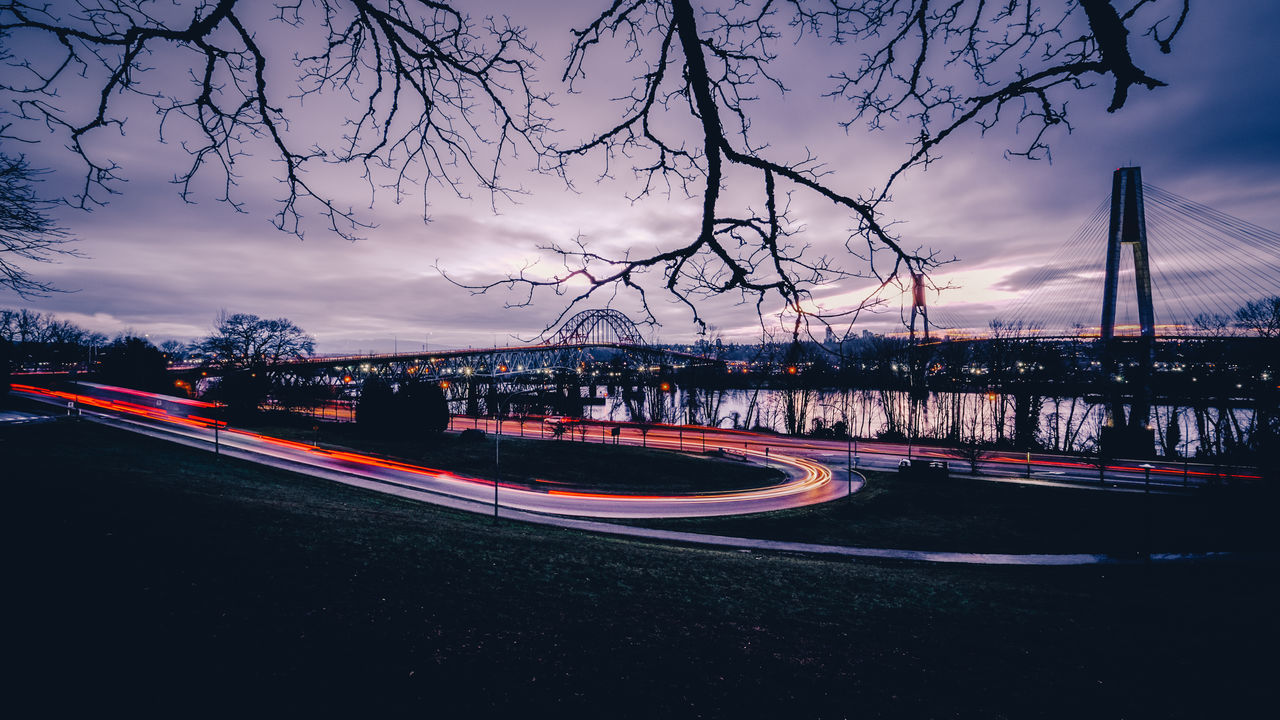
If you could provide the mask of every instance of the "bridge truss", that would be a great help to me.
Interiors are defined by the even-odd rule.
[[[312,396],[348,400],[356,399],[365,381],[376,377],[392,385],[415,381],[439,383],[455,411],[489,415],[497,411],[510,412],[513,405],[542,408],[544,412],[577,414],[596,397],[638,394],[689,373],[725,372],[721,361],[645,344],[635,324],[620,312],[609,309],[585,311],[568,319],[546,342],[540,344],[403,353],[313,357],[280,364],[271,369],[283,385],[304,389]]]

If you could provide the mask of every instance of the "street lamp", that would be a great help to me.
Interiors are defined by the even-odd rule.
[[[839,409],[834,406],[827,403],[821,403],[820,406],[840,411],[845,428],[847,456],[847,465],[846,469],[848,485],[848,495],[852,496],[852,479],[853,457],[854,453],[853,448],[853,439],[847,411]]]
[[[226,423],[222,419],[224,406],[218,402],[212,409],[212,423],[214,431],[215,443],[215,456],[220,455],[220,448],[219,429]]]
[[[1154,466],[1148,463],[1144,463],[1139,466],[1144,470],[1144,495],[1146,499],[1144,502],[1144,515],[1145,519],[1144,524],[1144,541],[1145,559],[1149,563],[1151,559],[1151,518],[1150,495],[1150,474]]]
[[[502,415],[501,408],[503,402],[499,401],[495,410],[495,467],[494,490],[494,522],[497,522],[499,515],[499,490],[501,425]],[[519,395],[537,393],[537,389],[510,392],[505,395],[508,405],[510,404],[510,399]],[[519,421],[521,429],[521,435],[523,435],[523,421]],[[447,380],[443,385],[447,388]]]
[[[1183,483],[1184,488],[1188,484],[1189,456],[1189,444],[1190,430],[1188,429],[1183,436],[1183,458],[1184,462]],[[1179,411],[1178,423],[1181,427],[1182,421],[1182,412]]]
[[[500,425],[501,419],[500,416],[496,419],[495,446],[495,466],[494,489],[494,522],[498,522],[499,502],[498,494],[499,490],[500,462]]]

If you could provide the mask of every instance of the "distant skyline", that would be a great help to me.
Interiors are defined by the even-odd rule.
[[[245,177],[245,214],[215,200],[218,187],[199,187],[195,204],[184,204],[169,181],[186,156],[175,144],[159,145],[144,103],[111,150],[129,181],[110,204],[91,213],[59,208],[57,217],[77,238],[85,258],[28,267],[35,275],[69,292],[29,300],[0,289],[0,306],[45,311],[108,335],[131,330],[158,338],[193,339],[209,332],[219,309],[290,319],[316,337],[321,353],[492,345],[533,336],[563,309],[563,298],[542,295],[531,308],[505,309],[512,296],[497,291],[477,297],[441,278],[436,265],[467,283],[495,280],[540,256],[535,246],[584,236],[606,248],[647,251],[695,232],[700,198],[654,196],[633,204],[625,198],[635,182],[627,172],[597,183],[591,161],[577,165],[576,195],[557,178],[534,173],[524,155],[507,165],[508,177],[528,191],[514,202],[498,198],[495,212],[483,192],[466,201],[437,186],[428,187],[425,223],[422,193],[395,204],[389,192],[379,192],[373,205],[356,172],[336,180],[344,198],[379,226],[353,244],[314,227],[303,242],[270,226],[272,179],[264,174]],[[1280,26],[1280,3],[1260,1],[1196,4],[1170,56],[1138,42],[1140,66],[1170,86],[1152,91],[1134,88],[1124,109],[1108,115],[1109,84],[1078,93],[1070,102],[1072,133],[1051,136],[1053,163],[1004,158],[1012,137],[1004,127],[985,139],[970,129],[941,148],[941,161],[905,176],[885,209],[908,246],[926,246],[960,259],[935,273],[937,284],[958,286],[929,301],[952,316],[996,317],[1020,298],[1019,282],[1052,257],[1108,194],[1114,167],[1141,165],[1145,181],[1272,230],[1280,230],[1280,81],[1271,30]],[[783,100],[762,86],[752,131],[782,148],[811,148],[833,173],[830,181],[853,195],[879,184],[906,152],[900,133],[839,128],[848,108],[821,95],[835,69],[804,55],[779,52],[779,68],[792,90]],[[534,3],[492,0],[465,5],[476,16],[503,12],[538,41],[540,89],[554,93],[573,139],[584,119],[609,117],[613,112],[592,96],[567,96],[559,80],[571,26],[579,27],[607,4],[598,2]],[[799,197],[793,210],[813,253],[841,251],[850,224],[846,214]],[[52,169],[40,188],[45,195],[69,193],[81,180],[58,139],[37,145],[3,146],[6,152],[24,152],[33,166]],[[754,307],[719,298],[707,302],[702,311],[726,340],[755,341],[760,333]],[[687,310],[654,296],[658,342],[696,340]],[[848,282],[815,292],[816,302],[838,308],[865,290]],[[900,329],[896,296],[886,314],[865,316],[853,331]],[[600,73],[634,73],[621,55]]]

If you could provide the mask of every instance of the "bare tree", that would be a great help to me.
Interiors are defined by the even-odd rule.
[[[92,354],[108,341],[102,333],[91,332],[65,320],[58,320],[54,316],[25,309],[15,310],[0,308],[0,342],[10,348],[10,358],[17,366],[48,369],[69,369],[91,365]]]
[[[51,129],[64,139],[85,170],[84,183],[72,202],[86,208],[102,204],[123,182],[122,168],[106,156],[102,135],[124,130],[128,113],[141,102],[151,102],[161,117],[161,141],[177,139],[192,158],[173,178],[185,200],[191,198],[196,178],[212,172],[222,184],[221,199],[242,210],[236,187],[241,177],[237,164],[256,153],[277,161],[283,187],[274,221],[278,228],[302,236],[303,204],[315,207],[335,233],[349,239],[370,226],[320,187],[307,172],[332,163],[357,165],[370,190],[388,186],[399,200],[410,181],[435,181],[465,195],[471,182],[494,194],[510,193],[498,171],[517,143],[533,147],[543,127],[544,98],[531,88],[532,51],[522,29],[492,18],[479,25],[448,1],[424,0],[286,0],[274,4],[231,0],[176,0],[167,6],[143,0],[79,0],[59,3],[0,2],[0,57],[7,67],[0,93],[16,103],[16,116]],[[339,139],[303,129],[304,104],[322,97],[345,104],[345,122]],[[186,81],[174,81],[175,69],[186,72]]]
[[[218,315],[213,334],[200,343],[200,349],[211,355],[223,365],[240,369],[253,368],[265,368],[283,361],[308,356],[314,352],[314,339],[288,319],[263,319],[255,315],[240,313],[229,315],[224,311]]]
[[[479,26],[447,0],[287,0],[271,5],[235,0],[181,0],[158,5],[142,0],[81,0],[56,6],[0,1],[0,59],[8,64],[0,95],[15,101],[17,116],[58,132],[87,170],[75,203],[88,208],[116,192],[122,171],[95,146],[104,130],[123,128],[130,96],[152,101],[161,116],[162,139],[178,137],[192,159],[174,178],[185,198],[206,170],[222,178],[222,198],[239,208],[237,163],[259,149],[278,162],[282,191],[275,225],[301,236],[302,204],[314,205],[334,232],[351,239],[367,224],[314,183],[307,170],[338,162],[357,165],[372,191],[385,184],[399,197],[410,180],[440,181],[461,195],[472,180],[494,196],[509,192],[498,171],[517,143],[533,150],[543,168],[574,184],[580,158],[602,158],[607,176],[622,162],[641,179],[634,197],[665,191],[701,198],[702,212],[686,243],[649,253],[608,258],[579,241],[546,247],[564,266],[547,276],[524,270],[475,290],[510,288],[571,294],[565,312],[590,298],[633,290],[648,310],[644,275],[658,273],[662,288],[703,323],[697,304],[711,296],[734,294],[760,309],[766,300],[779,298],[794,318],[793,335],[813,316],[848,319],[880,303],[879,293],[902,278],[925,274],[947,258],[898,236],[882,208],[899,177],[913,167],[929,165],[948,138],[969,126],[985,132],[1003,123],[1018,127],[1029,141],[1010,152],[1032,158],[1048,155],[1048,131],[1067,128],[1066,101],[1097,80],[1113,83],[1109,111],[1124,107],[1132,88],[1164,85],[1134,63],[1132,37],[1147,37],[1166,53],[1186,20],[1190,0],[1132,0],[1123,12],[1110,0],[948,0],[740,0],[730,3],[683,0],[615,0],[573,34],[562,79],[576,92],[603,46],[617,43],[642,72],[621,96],[620,116],[578,142],[543,146],[548,100],[531,85],[532,51],[521,28],[492,19]],[[879,187],[858,193],[837,186],[828,169],[808,150],[788,157],[752,132],[753,100],[787,90],[775,69],[784,34],[797,42],[853,47],[851,68],[832,67],[830,96],[851,102],[845,126],[904,124],[915,141]],[[827,202],[849,214],[848,256],[816,255],[795,237],[803,225],[789,210],[792,192]],[[350,100],[345,134],[333,143],[292,126],[305,102],[320,95]],[[861,276],[877,287],[849,309],[820,310],[810,301],[813,288]],[[190,73],[184,85],[148,64],[160,60]],[[17,37],[41,47],[18,56],[9,41]],[[294,80],[277,81],[292,62]],[[64,103],[63,87],[82,91]],[[305,48],[283,59],[281,50]]]
[[[1236,311],[1234,316],[1237,324],[1248,332],[1264,338],[1271,338],[1280,337],[1280,297],[1274,296],[1260,300],[1251,301]]]
[[[945,260],[934,251],[913,247],[893,230],[882,209],[896,180],[908,169],[932,163],[942,142],[968,125],[985,132],[1008,118],[1021,130],[1030,129],[1028,144],[1011,152],[1031,158],[1048,156],[1047,132],[1065,127],[1067,98],[1099,79],[1114,81],[1109,112],[1122,108],[1133,86],[1163,86],[1133,62],[1130,31],[1143,30],[1165,53],[1186,19],[1190,0],[1137,0],[1123,14],[1108,0],[1056,3],[1028,0],[989,3],[982,0],[746,0],[695,7],[695,0],[615,0],[574,36],[563,78],[572,87],[586,77],[593,55],[606,43],[622,44],[634,64],[645,69],[621,98],[621,116],[580,143],[553,147],[552,168],[573,185],[572,162],[587,155],[603,159],[605,177],[627,163],[641,181],[636,198],[656,192],[680,192],[703,199],[700,223],[686,244],[652,253],[607,258],[582,241],[542,248],[563,260],[563,269],[543,276],[528,267],[502,281],[472,287],[478,292],[501,287],[527,292],[517,304],[530,303],[539,287],[570,295],[569,309],[601,292],[634,291],[649,310],[641,275],[661,272],[663,289],[700,319],[696,302],[710,296],[735,292],[759,309],[767,297],[777,296],[794,318],[796,335],[809,317],[848,318],[878,304],[880,291],[914,274],[924,274]],[[751,132],[753,102],[761,92],[787,92],[773,64],[784,31],[798,43],[807,40],[852,45],[861,59],[851,71],[835,71],[831,96],[848,99],[854,108],[845,128],[864,121],[873,129],[906,121],[917,136],[907,156],[878,189],[856,195],[836,187],[828,169],[811,153],[781,158]],[[852,231],[844,245],[854,262],[810,254],[794,237],[801,225],[788,213],[791,192],[811,195],[849,212]],[[850,309],[820,310],[808,302],[814,287],[853,277],[872,277],[877,288]],[[742,204],[734,200],[748,194],[756,199]]]
[[[59,226],[49,215],[52,203],[38,198],[33,185],[40,173],[30,167],[24,157],[0,154],[0,287],[7,287],[22,297],[42,296],[54,289],[51,284],[33,278],[18,262],[27,261],[39,263],[51,262],[58,256],[79,256],[76,251],[66,246],[71,240],[66,230]],[[0,127],[0,135],[5,129]]]
[[[1192,326],[1197,334],[1209,338],[1221,338],[1233,335],[1235,331],[1232,325],[1230,317],[1221,314],[1201,313],[1193,319]]]
[[[100,333],[91,332],[65,320],[58,320],[55,316],[26,309],[14,310],[5,308],[0,310],[0,337],[15,343],[80,345],[87,347],[96,347],[106,343],[107,338]]]

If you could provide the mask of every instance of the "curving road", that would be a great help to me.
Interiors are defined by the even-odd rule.
[[[801,457],[837,468],[843,477],[845,467],[896,472],[900,461],[908,457],[948,461],[952,477],[970,476],[970,463],[954,449],[895,442],[828,440],[694,426],[653,426],[644,434],[637,424],[573,420],[564,436],[576,442],[612,442],[611,430],[618,428],[622,443],[691,451],[714,450],[761,455],[767,447],[771,457]],[[1099,482],[1100,469],[1097,463],[1081,457],[1060,454],[984,451],[973,474],[987,480],[1003,480],[1036,484],[1124,491],[1143,491],[1149,482],[1152,489],[1172,491],[1216,482],[1237,483],[1257,482],[1263,479],[1253,468],[1225,466],[1164,460],[1109,459],[1102,470],[1105,482]],[[548,424],[539,419],[527,421],[502,420],[501,434],[551,438]],[[497,425],[494,420],[458,416],[453,419],[451,429],[458,430],[475,427],[493,433]]]
[[[496,486],[490,481],[358,454],[324,449],[223,426],[211,419],[213,404],[81,382],[71,393],[15,384],[15,393],[60,406],[97,422],[207,450],[211,449],[250,461],[411,499],[473,512],[493,512],[509,519],[615,535],[729,548],[938,563],[1056,566],[1201,561],[1230,557],[1230,553],[1154,554],[1138,558],[1082,553],[1060,554],[993,554],[839,546],[719,536],[617,524],[588,518],[686,517],[759,512],[796,507],[846,496],[861,487],[861,477],[851,472],[847,482],[836,482],[826,464],[843,466],[853,447],[843,442],[664,426],[643,433],[635,426],[619,427],[618,442],[688,450],[717,449],[783,468],[789,480],[775,487],[716,494],[642,497],[557,491],[537,492],[524,487]],[[883,443],[860,446],[859,463],[893,469],[909,448]],[[1142,492],[1142,471],[1136,462],[1106,468],[1120,478],[1106,477],[1113,491]],[[1033,455],[1028,474],[1052,473],[1067,465],[1096,475],[1096,466],[1051,456],[1042,463]],[[504,434],[551,435],[542,421],[521,424],[503,421]],[[585,435],[597,434],[602,442],[613,442],[611,424],[591,424]],[[491,421],[465,419],[457,429],[474,426],[496,430]],[[1001,468],[1027,459],[996,456],[987,460]],[[1168,476],[1180,471],[1173,465],[1158,466]],[[1231,475],[1237,480],[1250,480],[1252,474]],[[1054,482],[1020,477],[1017,482]],[[494,507],[495,491],[502,508]],[[1209,475],[1203,466],[1196,472]]]
[[[215,429],[211,403],[88,383],[78,383],[75,392],[53,391],[27,385],[14,385],[15,392],[56,404],[71,403],[96,419],[205,447],[210,445],[288,469],[308,468],[335,472],[387,486],[407,488],[474,510],[497,505],[514,510],[578,517],[613,518],[690,517],[755,513],[800,507],[845,497],[861,487],[861,476],[845,467],[893,471],[906,456],[948,460],[953,475],[967,475],[970,464],[946,449],[880,442],[848,442],[704,428],[575,421],[566,425],[563,442],[619,443],[693,452],[714,452],[783,469],[788,480],[777,486],[731,492],[648,496],[586,492],[503,484],[446,471],[278,439],[235,428]],[[1167,490],[1212,482],[1251,482],[1259,479],[1255,473],[1210,466],[1152,461],[1147,469],[1140,460],[1110,462],[1105,469],[1105,483],[1099,483],[1099,466],[1077,458],[1042,454],[987,453],[978,463],[982,478],[1128,492]],[[490,420],[457,417],[451,425],[455,431],[473,427],[504,436],[553,438],[554,423],[541,420]]]
[[[763,445],[743,449],[740,442],[724,443],[740,460],[767,464],[782,469],[788,479],[779,485],[738,491],[672,495],[642,495],[595,493],[560,489],[532,489],[459,474],[361,454],[328,449],[224,426],[213,419],[214,404],[90,383],[79,383],[73,393],[15,384],[12,390],[22,395],[58,405],[69,403],[78,411],[94,419],[144,431],[149,434],[228,451],[288,469],[303,467],[331,471],[479,505],[558,515],[604,518],[690,517],[755,513],[799,507],[843,497],[861,487],[861,480],[835,483],[832,470],[818,461]],[[663,430],[643,435],[635,429],[621,433],[621,443],[676,449],[681,446],[682,430]],[[707,451],[721,447],[713,436],[707,438]]]

